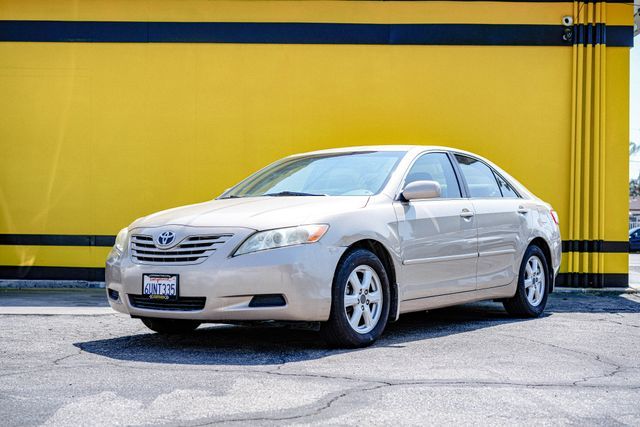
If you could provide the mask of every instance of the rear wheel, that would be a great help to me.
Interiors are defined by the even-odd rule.
[[[520,269],[516,294],[511,298],[504,301],[503,304],[508,313],[514,316],[521,317],[537,317],[541,315],[546,305],[550,280],[549,279],[549,270],[546,258],[541,249],[537,246],[530,246],[526,251]]]
[[[363,347],[372,344],[382,333],[388,320],[390,301],[390,288],[387,274],[379,258],[369,250],[357,249],[346,256],[341,262],[336,271],[333,284],[331,313],[329,320],[321,325],[321,332],[325,340],[333,346],[351,348]]]
[[[144,318],[140,319],[146,327],[160,334],[183,334],[191,332],[197,328],[201,323],[197,321],[174,319]]]

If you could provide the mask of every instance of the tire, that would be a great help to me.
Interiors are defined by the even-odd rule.
[[[514,317],[531,318],[539,317],[543,312],[547,302],[550,282],[550,275],[546,257],[542,251],[538,246],[532,245],[526,250],[520,267],[516,294],[512,298],[504,300],[503,304],[507,312]],[[532,274],[535,270],[536,274]]]
[[[388,320],[390,303],[390,288],[388,276],[384,267],[379,258],[370,251],[363,249],[356,249],[345,256],[338,265],[333,281],[331,310],[329,320],[321,325],[320,332],[327,343],[333,347],[348,348],[357,348],[371,345],[383,332]]]
[[[187,320],[170,319],[148,318],[141,318],[141,320],[145,326],[154,331],[161,334],[185,334],[194,331],[201,323],[197,321]]]

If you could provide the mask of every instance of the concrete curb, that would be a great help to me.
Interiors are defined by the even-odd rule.
[[[57,316],[61,315],[74,316],[87,316],[110,315],[117,315],[118,313],[109,307],[54,307],[29,306],[21,307],[23,306],[4,307],[0,306],[0,315],[5,316]]]
[[[554,293],[573,293],[596,294],[640,294],[640,288],[636,287],[616,288],[581,288],[559,287],[554,288]]]
[[[0,280],[0,289],[78,289],[105,289],[105,283],[103,282],[75,281],[67,280]]]

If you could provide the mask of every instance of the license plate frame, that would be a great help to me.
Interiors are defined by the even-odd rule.
[[[179,289],[180,279],[178,274],[154,273],[142,273],[142,284],[141,295],[152,300],[167,301],[173,301],[179,299]],[[154,283],[158,286],[156,289],[151,288]],[[163,291],[154,293],[153,291]]]

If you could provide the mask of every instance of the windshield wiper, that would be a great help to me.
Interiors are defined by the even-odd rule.
[[[302,192],[288,191],[282,191],[280,192],[263,194],[262,196],[280,197],[287,196],[328,196],[325,194],[318,194]]]

